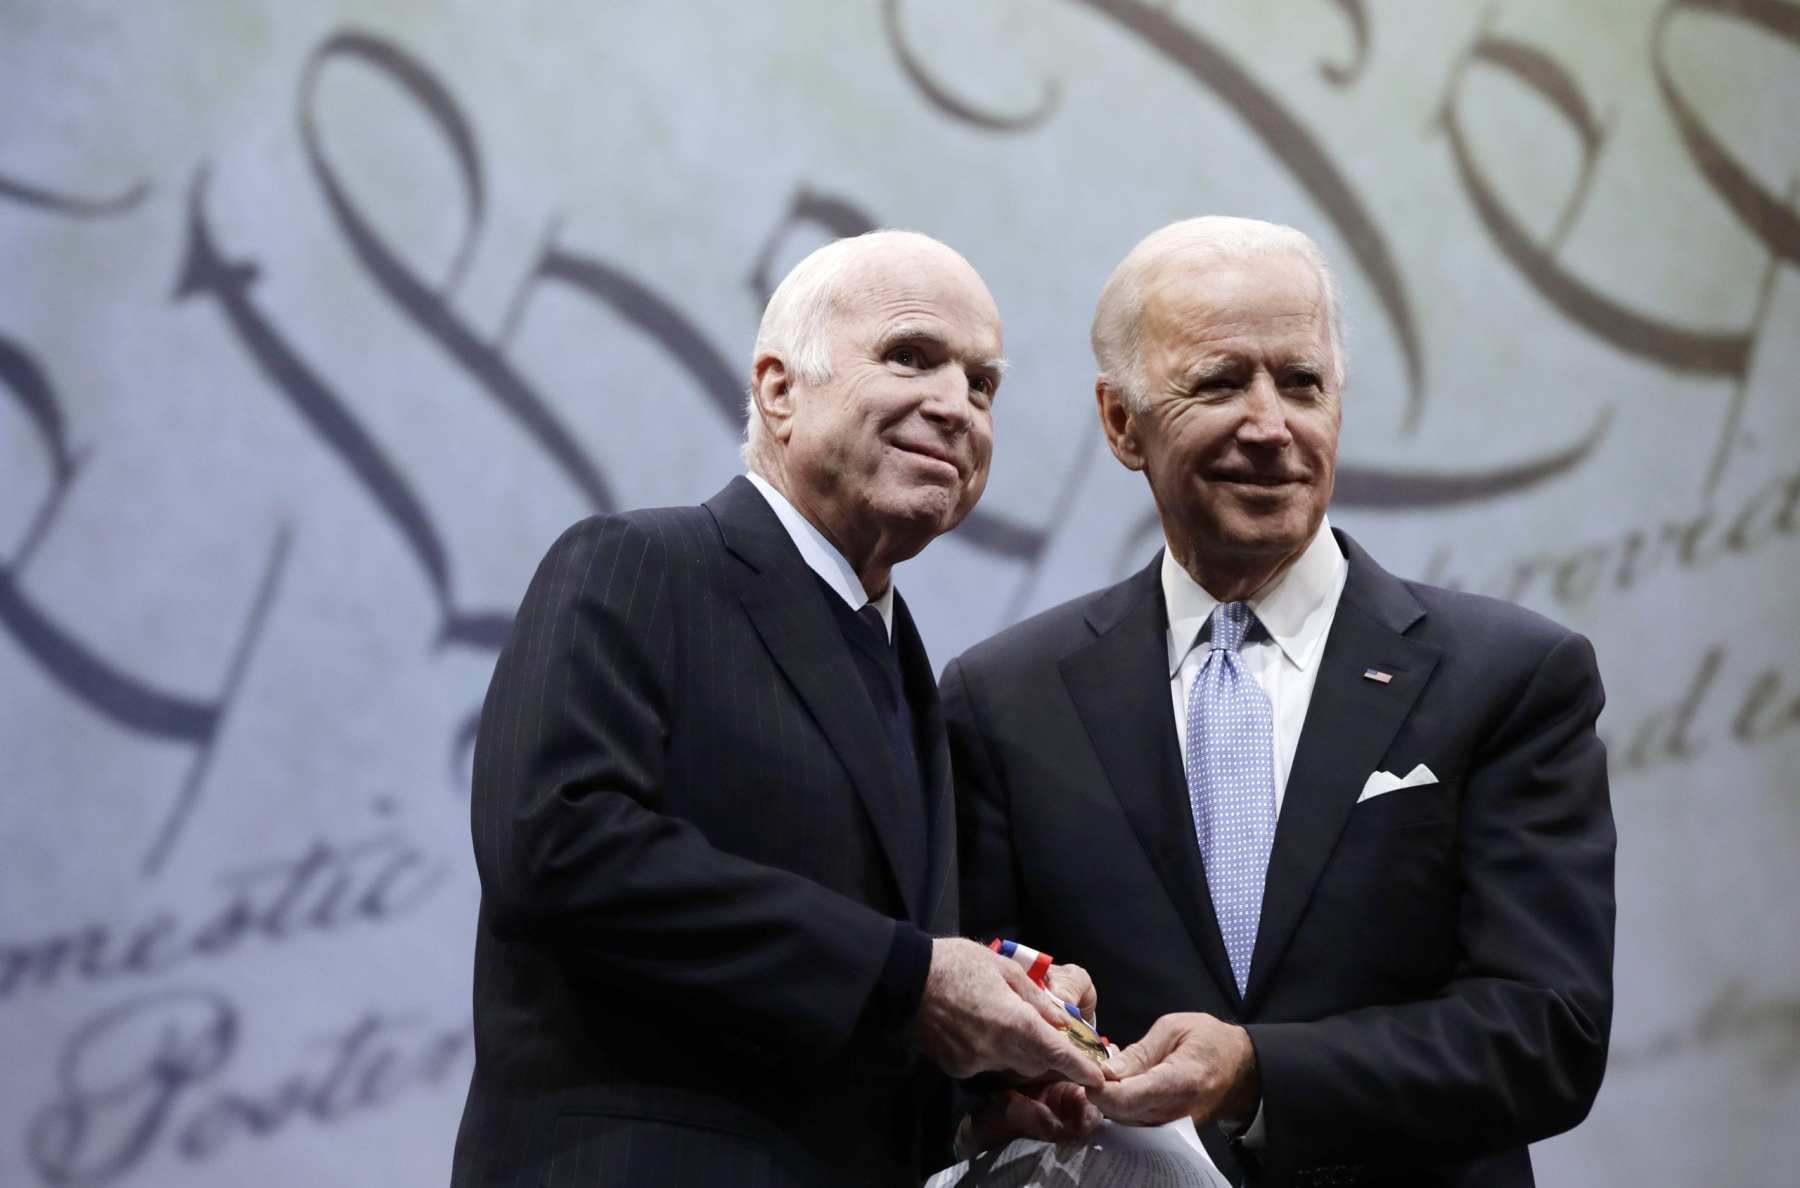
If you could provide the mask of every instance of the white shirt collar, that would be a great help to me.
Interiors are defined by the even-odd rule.
[[[1328,517],[1323,519],[1316,535],[1295,562],[1246,600],[1266,631],[1291,663],[1303,671],[1309,668],[1320,652],[1347,570],[1347,561],[1331,534]],[[1198,644],[1200,634],[1219,602],[1176,562],[1165,547],[1160,574],[1169,623],[1169,673],[1173,677],[1190,651]]]
[[[870,599],[852,566],[821,532],[776,488],[760,475],[753,472],[745,476],[762,494],[780,521],[808,566],[855,611],[866,605],[874,605],[880,615],[891,641],[893,629],[894,586],[892,581],[879,597]]]

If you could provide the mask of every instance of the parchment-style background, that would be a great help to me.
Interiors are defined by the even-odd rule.
[[[475,884],[465,827],[469,731],[499,638],[535,561],[562,526],[593,509],[703,499],[736,471],[738,395],[763,294],[794,259],[827,236],[876,224],[918,227],[961,248],[1000,301],[1015,367],[998,404],[994,478],[976,519],[899,573],[938,663],[1006,623],[1140,566],[1155,546],[1146,489],[1107,457],[1094,421],[1085,326],[1105,273],[1143,232],[1192,212],[1246,212],[1308,228],[1340,265],[1351,311],[1353,364],[1335,516],[1394,571],[1514,597],[1591,635],[1602,659],[1620,836],[1618,990],[1613,1067],[1591,1120],[1537,1152],[1545,1184],[1790,1184],[1800,1109],[1800,948],[1794,941],[1800,757],[1800,421],[1792,381],[1800,366],[1800,9],[1786,0],[1460,5],[1421,0],[697,3],[104,3],[0,0],[0,1184],[441,1184],[471,1060],[466,1039]]]

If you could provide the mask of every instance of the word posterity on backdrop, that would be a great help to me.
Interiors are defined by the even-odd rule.
[[[1338,264],[1353,356],[1334,518],[1395,572],[1521,601],[1590,635],[1600,655],[1620,838],[1618,1000],[1609,1077],[1591,1119],[1535,1151],[1545,1184],[1785,1183],[1800,1149],[1800,948],[1791,939],[1800,839],[1800,403],[1800,8],[1790,0],[1624,0],[1604,5],[1333,0],[1243,6],[1160,0],[605,5],[376,3],[139,5],[13,0],[0,7],[0,984],[0,1184],[41,1186],[441,1184],[472,1061],[468,1009],[477,888],[465,821],[474,720],[496,654],[536,560],[565,525],[595,511],[704,499],[735,473],[749,351],[762,302],[788,266],[823,240],[883,225],[920,228],[964,251],[998,297],[1013,367],[997,407],[994,480],[975,515],[898,574],[938,664],[997,628],[1143,566],[1160,543],[1146,488],[1108,456],[1095,421],[1086,328],[1102,279],[1141,234],[1197,212],[1252,214],[1305,228]]]

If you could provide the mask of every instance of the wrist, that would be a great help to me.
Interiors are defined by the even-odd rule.
[[[1261,1104],[1260,1072],[1253,1043],[1244,1028],[1235,1026],[1230,1029],[1233,1035],[1234,1071],[1230,1087],[1220,1102],[1216,1115],[1220,1121],[1240,1130],[1251,1124]]]

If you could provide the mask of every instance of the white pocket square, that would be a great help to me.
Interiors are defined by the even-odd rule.
[[[1425,764],[1420,764],[1404,777],[1399,777],[1385,771],[1375,771],[1369,776],[1359,797],[1357,804],[1395,790],[1437,783],[1438,779]]]

